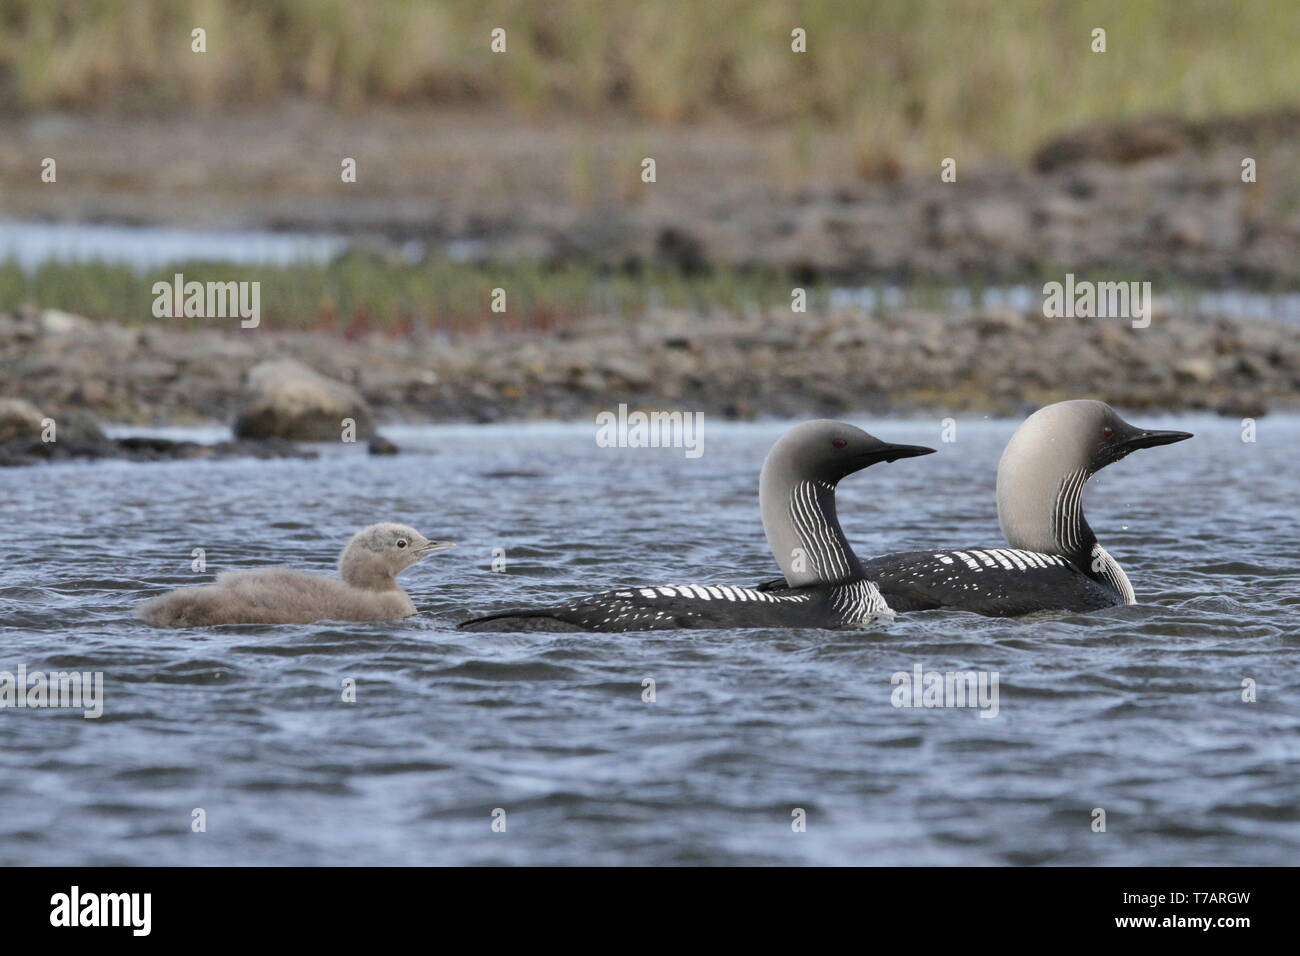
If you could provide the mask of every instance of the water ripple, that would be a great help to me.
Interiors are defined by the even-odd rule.
[[[1091,525],[1132,577],[1143,605],[1001,622],[948,611],[914,614],[858,632],[755,630],[632,635],[460,634],[453,627],[471,611],[564,598],[626,583],[759,582],[773,576],[754,502],[757,467],[781,425],[710,426],[706,455],[692,461],[668,449],[635,454],[595,448],[590,427],[425,428],[410,439],[440,453],[372,461],[329,455],[313,461],[181,463],[160,467],[71,464],[0,472],[0,493],[12,506],[0,545],[0,671],[103,671],[104,715],[96,721],[73,709],[0,709],[0,864],[693,864],[1292,864],[1300,851],[1300,624],[1300,528],[1294,526],[1296,419],[1268,417],[1249,446],[1230,420],[1150,422],[1195,431],[1198,440],[1136,456],[1097,476],[1086,498]],[[226,568],[284,564],[331,573],[339,546],[358,526],[392,517],[461,542],[403,577],[421,614],[402,622],[157,631],[132,618],[131,605],[145,593],[201,581]],[[997,456],[1014,422],[960,422],[957,441],[912,467],[877,468],[843,482],[839,510],[859,552],[998,543],[992,492]],[[998,673],[998,710],[894,706],[895,675],[924,671]],[[938,422],[863,423],[886,439],[937,444]],[[1096,807],[1108,811],[1107,834],[1090,829]],[[194,809],[207,812],[208,835],[191,830]],[[205,549],[206,570],[192,571],[193,548]]]

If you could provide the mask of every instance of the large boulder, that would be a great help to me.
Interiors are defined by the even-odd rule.
[[[29,465],[52,459],[72,457],[96,458],[111,454],[113,443],[107,439],[94,417],[84,410],[74,409],[48,415],[27,400],[12,398],[0,399],[0,466]],[[48,420],[53,424],[48,430],[44,423]]]
[[[93,444],[105,441],[106,437],[95,416],[81,409],[67,409],[51,415],[56,425],[56,440],[63,443]]]
[[[25,400],[13,398],[0,398],[0,443],[18,439],[34,441],[40,441],[44,416],[38,408]]]
[[[262,362],[252,368],[247,375],[245,403],[234,424],[234,435],[241,439],[282,438],[305,441],[338,441],[342,433],[343,420],[350,418],[356,422],[356,439],[370,438],[374,432],[374,415],[368,404],[357,390],[348,385],[325,377],[309,367],[295,360],[283,359]]]

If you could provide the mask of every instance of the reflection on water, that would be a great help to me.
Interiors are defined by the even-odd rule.
[[[455,426],[394,431],[409,453],[385,459],[348,449],[314,460],[71,464],[0,472],[0,495],[9,505],[0,543],[0,668],[102,670],[106,712],[98,722],[68,711],[0,709],[0,864],[858,863],[1291,864],[1300,852],[1300,670],[1297,666],[1300,532],[1293,520],[1300,419],[1262,418],[1257,444],[1243,445],[1232,421],[1134,418],[1144,424],[1193,430],[1197,440],[1138,454],[1098,475],[1086,498],[1091,525],[1131,576],[1143,605],[1045,620],[1003,621],[928,611],[860,632],[762,630],[609,635],[461,634],[453,626],[468,613],[635,583],[756,582],[772,574],[755,505],[758,464],[782,425],[706,425],[705,456],[691,461],[678,450],[597,449],[592,426]],[[327,573],[352,530],[388,518],[461,543],[403,576],[421,614],[403,622],[158,631],[133,620],[129,607],[146,592],[203,580],[224,569],[284,563]],[[939,442],[939,422],[860,422],[887,440],[934,443],[940,454],[870,469],[843,482],[840,509],[849,537],[863,554],[910,547],[992,545],[999,541],[992,499],[995,462],[1014,422],[959,422],[956,444]],[[891,707],[891,674],[923,668],[999,672],[1000,712]],[[207,811],[207,833],[190,832],[192,809]],[[1091,832],[1095,807],[1107,810],[1107,833]],[[1240,701],[1244,679],[1257,682],[1258,703]],[[191,571],[193,548],[206,549],[207,572]],[[807,811],[807,832],[791,831],[792,809]],[[507,811],[507,832],[492,832],[493,809]],[[344,679],[356,681],[356,703],[341,700]],[[505,573],[492,571],[494,549],[505,550]],[[642,700],[644,679],[656,681],[656,701]]]
[[[346,249],[349,241],[339,236],[283,232],[191,230],[168,227],[56,222],[47,223],[0,220],[0,260],[16,261],[24,270],[32,270],[49,261],[77,262],[90,261],[128,265],[141,270],[157,268],[174,262],[195,260],[225,262],[247,265],[284,265],[301,262],[325,262]]]
[[[873,311],[883,308],[895,310],[918,305],[932,308],[966,310],[976,307],[1022,311],[1042,310],[1044,301],[1043,284],[984,287],[977,291],[962,287],[920,290],[896,286],[861,286],[837,288],[830,293],[829,301],[832,308],[855,308]],[[1232,318],[1300,322],[1300,293],[1279,293],[1244,290],[1208,290],[1190,289],[1162,290],[1156,286],[1157,307],[1181,314],[1195,313],[1226,316]]]

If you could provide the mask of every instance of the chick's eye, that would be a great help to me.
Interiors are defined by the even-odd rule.
[[[1103,430],[1103,437],[1107,439],[1111,438],[1114,433],[1113,429],[1110,427],[1105,427]]]
[[[843,438],[837,438],[839,437],[833,439],[831,443],[834,448],[839,449],[846,447],[847,441]]]
[[[407,547],[408,542],[404,539],[398,539],[396,543],[398,548],[403,548]]]

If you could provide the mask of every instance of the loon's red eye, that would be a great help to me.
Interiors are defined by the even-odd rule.
[[[847,443],[846,439],[837,437],[833,439],[831,443],[834,448],[839,449],[846,447]]]
[[[1105,427],[1103,430],[1103,437],[1107,439],[1111,438],[1114,433],[1113,429],[1110,427]]]

